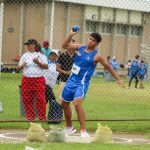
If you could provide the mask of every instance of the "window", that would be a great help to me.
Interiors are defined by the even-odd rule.
[[[130,31],[131,35],[136,36],[140,36],[142,33],[142,27],[140,26],[131,26],[131,33]]]
[[[109,23],[102,23],[101,26],[101,31],[102,33],[106,33],[111,34],[112,32],[113,25]]]
[[[90,21],[86,21],[86,32],[96,32],[97,30],[98,23],[96,22]]]
[[[117,25],[117,34],[122,35],[127,35],[129,30],[129,27],[126,25],[119,25],[121,24]]]

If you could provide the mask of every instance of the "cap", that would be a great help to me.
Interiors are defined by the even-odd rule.
[[[112,59],[116,59],[115,55]]]
[[[57,49],[52,49],[50,53],[50,55],[53,51],[58,57],[59,53],[59,50]]]
[[[44,46],[45,45],[49,45],[49,43],[46,39],[46,41],[43,41]]]
[[[24,42],[24,45],[35,44],[37,45],[37,40],[33,39],[29,39],[25,44]]]
[[[49,42],[47,41],[43,41],[43,47],[48,48],[49,46]]]

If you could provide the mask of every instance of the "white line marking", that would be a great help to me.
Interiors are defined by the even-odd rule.
[[[146,139],[148,140],[139,138],[135,139],[137,138],[131,138],[133,139],[129,138],[116,137],[112,137],[113,140],[111,141],[114,143],[119,143],[117,144],[121,143],[119,144],[127,143],[138,142],[136,141],[143,142],[149,142],[150,140]],[[14,137],[10,137],[9,135],[17,134],[15,135],[20,134],[21,135],[25,135],[28,133],[2,133],[4,134],[0,134],[0,138],[10,139],[15,140],[25,141],[25,139]],[[79,136],[81,135],[77,135],[76,133],[75,137]],[[46,136],[48,136],[48,132],[47,131]],[[121,141],[117,141],[117,139],[119,140]]]
[[[4,134],[0,134],[0,137],[3,138],[9,139],[18,140],[24,141],[25,139],[18,138],[6,136],[6,135],[15,134],[13,133],[6,133]]]
[[[134,140],[126,138],[124,138],[116,137],[113,137],[113,139],[119,139],[124,141],[116,141],[112,140],[116,143],[130,143]]]

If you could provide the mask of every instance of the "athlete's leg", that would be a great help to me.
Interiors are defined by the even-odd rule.
[[[137,88],[137,85],[139,81],[136,73],[135,78],[135,88]]]
[[[62,92],[64,87],[66,83],[67,82],[61,82],[60,85],[58,93],[58,100],[57,100],[59,104],[62,104]]]
[[[62,100],[62,107],[64,111],[65,121],[66,119],[66,127],[72,127],[72,123],[71,119],[72,117],[72,113],[70,105],[70,102],[67,102]]]
[[[74,102],[74,106],[76,110],[78,119],[80,124],[81,130],[85,130],[86,129],[85,120],[85,114],[83,109],[82,106],[83,99],[81,98],[77,98],[79,99],[75,99]]]

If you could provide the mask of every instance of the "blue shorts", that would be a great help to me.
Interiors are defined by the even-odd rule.
[[[75,99],[80,98],[84,99],[86,95],[88,89],[88,85],[90,84],[78,84],[80,83],[76,84],[76,83],[71,81],[67,81],[67,82],[63,90],[62,95],[62,99],[67,102],[70,102],[74,100]]]

